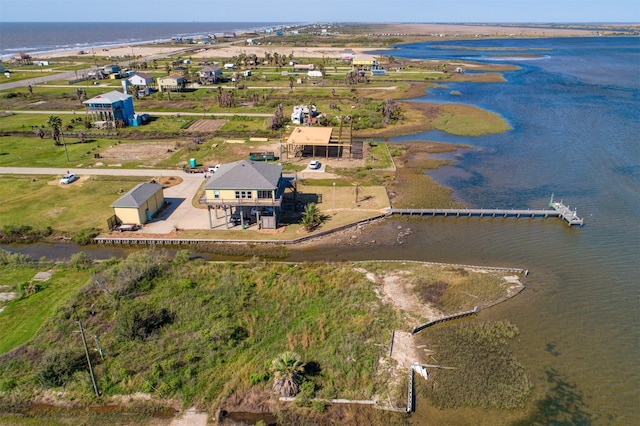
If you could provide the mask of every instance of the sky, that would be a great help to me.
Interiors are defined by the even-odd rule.
[[[324,22],[377,22],[462,23],[467,22],[490,23],[640,23],[640,0],[395,0],[149,0],[133,2],[78,0],[0,0],[0,22],[277,22],[313,23]]]

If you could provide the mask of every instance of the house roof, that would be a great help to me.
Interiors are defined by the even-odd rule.
[[[162,188],[164,187],[160,184],[148,183],[142,183],[137,185],[112,204],[111,207],[137,208],[141,206]]]
[[[205,189],[231,189],[246,190],[250,189],[263,190],[272,190],[277,188],[282,174],[282,166],[278,164],[270,164],[262,162],[256,162],[244,160],[226,164],[222,164],[205,185]]]
[[[143,79],[148,80],[153,79],[154,77],[152,74],[148,73],[141,72],[137,72],[132,76],[129,78],[133,77],[138,76]]]
[[[287,144],[300,145],[322,145],[320,146],[328,145],[330,141],[333,129],[332,127],[295,127],[287,140]]]
[[[158,80],[159,82],[163,82],[172,81],[177,83],[183,81],[185,81],[185,78],[183,76],[177,75],[168,75],[170,76],[159,77]]]
[[[130,98],[132,98],[131,95],[124,94],[118,91],[114,91],[99,95],[93,98],[87,100],[82,103],[85,104],[112,104],[119,101],[124,101]]]
[[[207,72],[213,72],[211,73],[218,72],[222,72],[222,68],[218,66],[207,66],[201,69],[203,70],[200,71]]]

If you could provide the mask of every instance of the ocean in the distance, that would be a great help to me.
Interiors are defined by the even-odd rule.
[[[22,52],[33,55],[45,52],[83,50],[113,46],[167,41],[174,37],[190,37],[197,38],[206,36],[210,34],[220,34],[226,32],[235,32],[239,33],[289,25],[284,23],[254,22],[221,22],[163,23],[115,23],[93,22],[13,23],[0,23],[0,58],[14,55]]]

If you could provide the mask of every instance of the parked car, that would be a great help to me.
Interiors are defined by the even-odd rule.
[[[254,216],[258,213],[262,216],[272,216],[274,211],[272,207],[253,207],[250,212],[251,215]]]
[[[213,166],[209,166],[207,170],[210,173],[214,173],[218,171],[220,167],[219,163],[218,165]]]
[[[253,222],[252,218],[247,216],[244,216],[242,221],[239,214],[235,213],[231,215],[230,220],[231,223],[236,226],[242,224],[243,222],[245,226],[250,226]]]
[[[69,173],[71,174],[65,174],[60,180],[60,184],[62,185],[71,183],[78,179],[77,175],[73,173]]]
[[[309,164],[309,169],[317,170],[318,169],[321,167],[321,163],[317,160],[312,160]]]

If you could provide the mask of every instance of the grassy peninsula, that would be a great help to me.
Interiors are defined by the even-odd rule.
[[[479,301],[489,304],[508,294],[509,283],[499,274],[488,274],[416,263],[401,268],[398,263],[318,263],[298,264],[251,261],[244,263],[209,263],[193,258],[184,250],[172,258],[160,250],[140,251],[125,259],[94,263],[81,253],[66,264],[34,263],[23,257],[4,254],[3,281],[21,294],[1,315],[0,354],[0,419],[21,423],[40,416],[36,407],[47,406],[52,419],[63,421],[72,413],[56,407],[112,406],[113,414],[133,409],[145,422],[174,409],[195,406],[212,413],[244,411],[272,413],[288,424],[286,419],[309,424],[332,424],[343,409],[353,414],[362,408],[329,404],[332,399],[369,400],[380,409],[368,408],[364,414],[375,424],[403,424],[409,420],[405,414],[393,412],[406,404],[406,371],[402,366],[402,357],[410,356],[398,345],[388,357],[392,329],[399,334],[431,316],[470,308]],[[298,381],[300,390],[294,403],[280,401],[272,388],[278,372],[272,369],[273,360],[289,350],[299,354],[302,365]],[[459,395],[456,404],[466,405],[464,382],[443,377],[439,393]],[[78,329],[80,320],[84,327],[100,397],[95,397]],[[24,285],[38,271],[48,267],[53,276],[29,292]],[[499,404],[501,384],[489,382],[489,387],[473,387],[495,404]],[[65,302],[53,301],[48,312],[40,309],[42,298],[50,298],[62,288],[68,291]],[[500,341],[489,336],[474,342],[487,350]],[[29,327],[14,328],[25,312],[31,318]],[[465,363],[482,382],[483,367]],[[527,383],[523,370],[513,370],[516,378]],[[491,355],[507,361],[511,355],[506,351]],[[89,407],[77,415],[93,418],[94,413]],[[529,387],[525,385],[514,398],[526,396]],[[399,300],[413,301],[411,306],[398,307]],[[114,417],[106,416],[96,424],[112,422]],[[446,352],[436,348],[437,356],[447,357]],[[511,338],[516,329],[507,325]],[[125,415],[119,421],[133,421]]]

